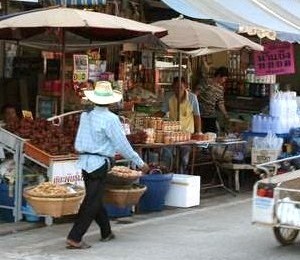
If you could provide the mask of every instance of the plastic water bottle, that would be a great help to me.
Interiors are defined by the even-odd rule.
[[[257,131],[257,115],[253,115],[252,118],[251,128],[252,132],[256,133]]]
[[[263,116],[259,115],[257,117],[257,129],[256,127],[257,133],[261,133],[262,131],[262,117]]]

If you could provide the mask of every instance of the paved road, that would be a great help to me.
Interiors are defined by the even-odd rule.
[[[300,243],[287,247],[282,247],[277,244],[270,228],[251,225],[251,202],[249,197],[232,198],[229,194],[225,199],[214,200],[211,205],[186,211],[179,210],[172,214],[162,214],[158,216],[142,218],[138,221],[134,220],[131,224],[120,224],[114,223],[114,229],[117,236],[116,240],[105,244],[97,241],[98,237],[97,227],[93,226],[86,240],[94,246],[87,251],[73,251],[64,249],[64,238],[71,224],[56,225],[52,227],[43,228],[4,237],[0,237],[1,259],[45,260],[90,259],[88,260],[99,259],[107,260],[116,259],[132,260],[163,259],[174,259],[236,260],[247,260],[268,259],[277,260],[281,259],[288,260],[299,259],[300,251]]]

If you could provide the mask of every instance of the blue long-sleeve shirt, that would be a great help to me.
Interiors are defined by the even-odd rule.
[[[78,130],[75,142],[75,148],[80,154],[78,164],[79,167],[89,173],[94,171],[104,165],[106,157],[114,157],[117,151],[125,158],[131,161],[139,167],[143,166],[144,162],[134,150],[133,150],[126,137],[121,123],[118,116],[109,111],[109,109],[105,107],[96,107],[91,111],[82,113]],[[87,154],[83,153],[101,154],[102,156]]]

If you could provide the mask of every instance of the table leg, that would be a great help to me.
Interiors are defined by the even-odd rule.
[[[180,150],[178,146],[175,147],[176,153],[176,173],[179,173],[180,169]]]
[[[211,152],[212,160],[216,168],[216,174],[219,181],[219,184],[214,184],[203,187],[202,189],[206,189],[217,188],[219,187],[224,189],[230,193],[234,196],[236,196],[236,193],[225,185],[221,172],[220,168],[221,168],[220,164],[219,163],[215,157],[211,149]],[[221,160],[223,160],[223,159],[228,148],[227,146],[226,146],[223,151]]]
[[[192,155],[191,170],[191,175],[194,175],[194,169],[195,159],[196,147],[194,146],[192,146]]]
[[[235,173],[235,189],[238,193],[240,191],[240,187],[239,176],[239,170],[235,170],[234,175]]]

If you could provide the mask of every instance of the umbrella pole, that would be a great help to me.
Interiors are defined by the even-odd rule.
[[[65,69],[66,65],[65,48],[65,32],[64,28],[61,28],[62,32],[61,33],[62,51],[61,60],[61,102],[60,111],[62,115],[64,113],[65,97]]]
[[[179,74],[179,85],[181,89],[182,80],[181,82],[182,74],[182,53],[183,52],[179,51],[179,69],[178,67],[179,71],[178,70]],[[177,107],[177,120],[180,121],[180,106],[181,100],[179,95],[178,94]]]

